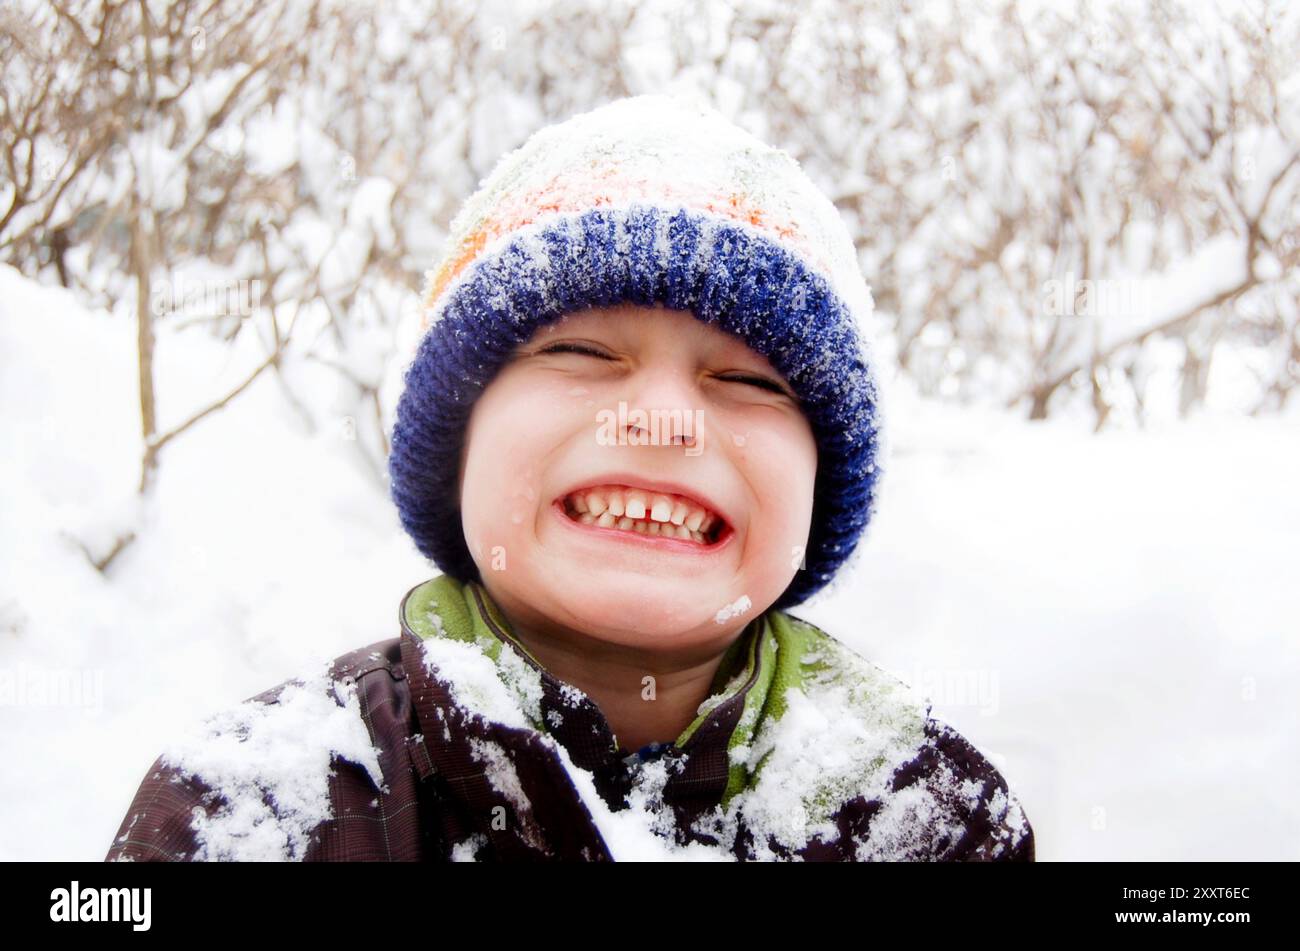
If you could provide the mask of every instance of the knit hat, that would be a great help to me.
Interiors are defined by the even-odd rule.
[[[426,274],[420,340],[397,409],[389,462],[392,494],[404,527],[421,551],[445,573],[462,580],[482,580],[465,542],[457,491],[461,446],[471,407],[513,350],[542,327],[573,311],[628,302],[691,312],[700,320],[740,337],[784,376],[800,399],[819,453],[810,534],[801,567],[773,608],[798,604],[826,585],[855,548],[873,512],[882,453],[878,379],[863,329],[873,307],[849,233],[834,207],[785,151],[770,147],[700,102],[656,94],[625,98],[537,131],[519,148],[503,156],[454,218],[439,266]]]

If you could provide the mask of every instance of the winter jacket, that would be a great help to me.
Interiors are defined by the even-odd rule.
[[[813,625],[775,609],[755,618],[728,649],[697,717],[673,744],[655,744],[633,753],[621,748],[601,712],[583,692],[549,674],[519,642],[483,586],[440,575],[409,590],[399,608],[400,635],[335,659],[315,676],[287,681],[212,719],[157,757],[112,841],[106,860],[605,861],[619,859],[871,861],[1034,861],[1034,835],[1018,800],[985,757],[898,681]]]

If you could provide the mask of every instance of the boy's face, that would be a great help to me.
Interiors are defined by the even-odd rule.
[[[512,620],[537,629],[575,632],[616,645],[639,648],[716,650],[783,593],[799,568],[810,525],[818,453],[811,428],[783,377],[742,341],[681,311],[622,304],[576,312],[542,328],[516,351],[473,406],[461,458],[460,489],[464,535],[489,593]]]

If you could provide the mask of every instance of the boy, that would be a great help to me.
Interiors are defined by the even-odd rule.
[[[326,670],[259,695],[159,756],[119,829],[108,859],[499,860],[1034,860],[1033,833],[1016,798],[990,763],[899,683],[824,632],[785,612],[828,584],[855,548],[874,508],[880,443],[879,397],[872,362],[857,328],[872,308],[844,223],[794,162],[706,108],[661,96],[627,98],[541,131],[500,162],[453,222],[446,255],[426,286],[424,332],[399,403],[390,459],[392,494],[405,529],[444,573],[409,590],[399,609],[400,635],[335,660]]]

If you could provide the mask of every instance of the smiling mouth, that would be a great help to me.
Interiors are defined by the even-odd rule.
[[[674,494],[655,492],[619,485],[607,485],[582,489],[558,500],[567,516],[577,523],[698,545],[703,548],[715,545],[727,530],[727,524],[720,516],[691,499]]]

